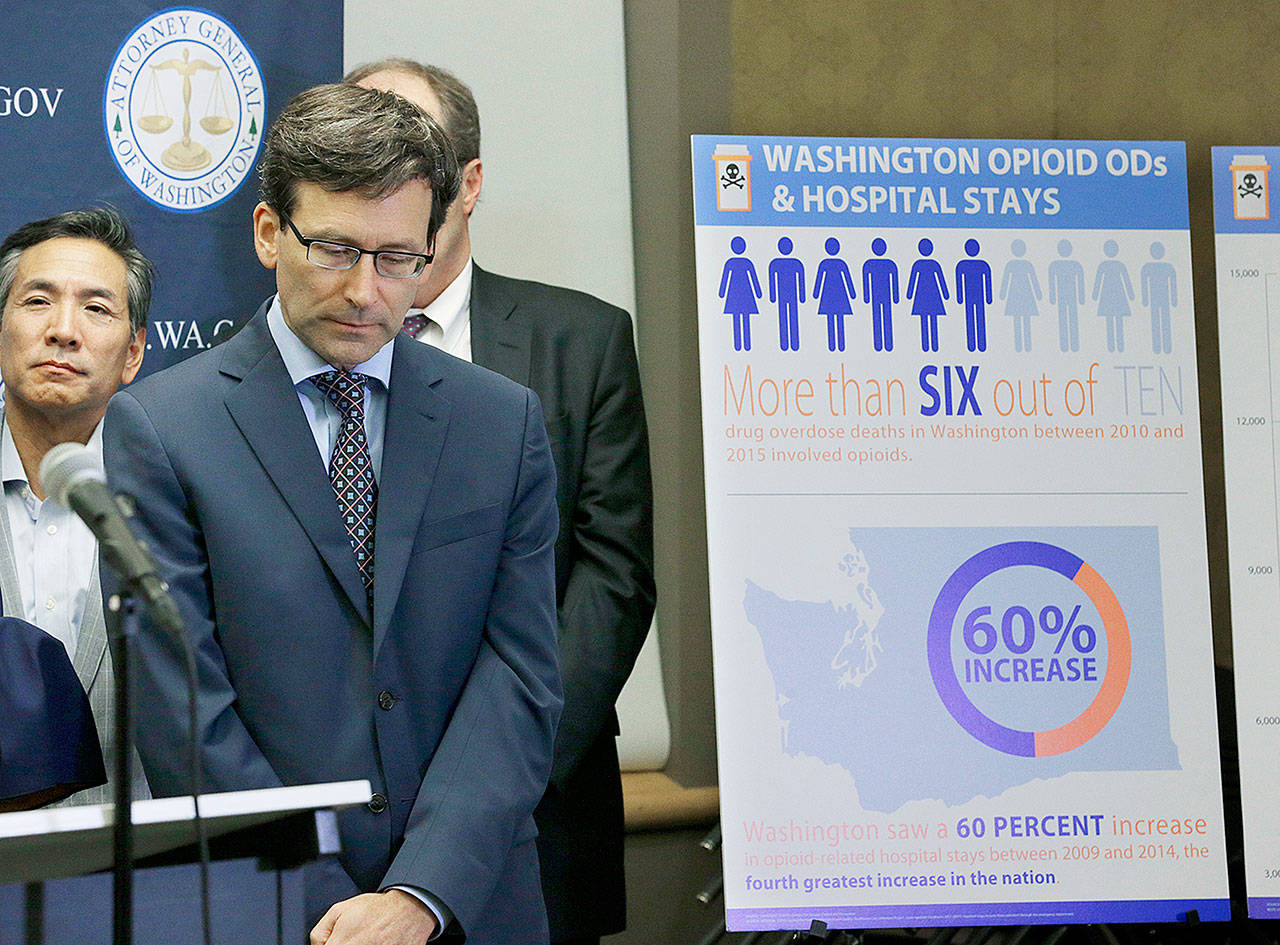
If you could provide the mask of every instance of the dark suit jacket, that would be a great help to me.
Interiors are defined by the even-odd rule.
[[[473,360],[533,389],[541,400],[556,468],[560,531],[556,546],[556,581],[565,705],[557,735],[550,787],[535,815],[540,833],[538,844],[552,940],[607,934],[624,928],[622,804],[615,739],[618,729],[613,706],[641,647],[652,618],[655,596],[652,541],[652,498],[647,435],[630,319],[626,312],[583,293],[495,275],[475,267],[471,299],[471,338]]]
[[[386,801],[339,814],[343,856],[307,877],[311,919],[338,899],[400,883],[425,888],[451,908],[470,942],[537,942],[546,940],[531,813],[545,788],[561,691],[556,666],[553,586],[554,474],[536,396],[502,378],[399,336],[395,342],[378,502],[372,615],[323,462],[265,322],[265,305],[240,333],[221,346],[137,383],[113,398],[106,420],[104,454],[112,486],[138,498],[137,528],[156,553],[194,642],[199,671],[199,719],[207,791],[233,790],[345,779],[368,779]],[[176,646],[152,629],[139,639],[139,746],[154,792],[162,796],[186,792],[184,664]]]
[[[84,692],[63,644],[45,631],[17,617],[0,617],[0,746],[0,812],[38,807],[69,796],[76,790],[103,784],[108,780],[88,696]]]

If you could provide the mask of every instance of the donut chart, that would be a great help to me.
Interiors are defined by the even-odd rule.
[[[1131,646],[1127,620],[1116,594],[1098,572],[1078,556],[1055,545],[1033,541],[1015,541],[996,545],[974,554],[950,575],[936,598],[929,620],[927,642],[928,658],[935,689],[951,716],[973,737],[992,748],[1010,755],[1029,757],[1047,757],[1071,751],[1089,741],[1107,724],[1118,708],[1128,687],[1131,665]],[[1021,566],[1040,567],[1058,574],[1077,585],[1098,610],[1107,642],[1107,667],[1096,696],[1080,714],[1059,727],[1040,731],[1020,730],[1000,724],[979,710],[962,688],[950,652],[955,619],[967,594],[982,580],[1003,569]]]

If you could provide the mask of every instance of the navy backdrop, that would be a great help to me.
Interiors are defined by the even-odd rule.
[[[314,0],[303,7],[246,0],[213,0],[198,8],[157,3],[72,0],[53,7],[41,0],[10,0],[5,5],[5,48],[0,70],[0,237],[25,222],[94,203],[110,202],[128,216],[140,248],[156,262],[158,273],[143,373],[151,373],[230,336],[274,289],[272,274],[261,267],[251,248],[251,211],[257,201],[255,170],[263,130],[294,94],[316,83],[337,81],[342,73],[342,0]]]

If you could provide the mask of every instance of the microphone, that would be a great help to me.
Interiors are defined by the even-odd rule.
[[[74,511],[85,523],[97,539],[102,557],[128,587],[140,596],[152,609],[159,622],[166,623],[178,616],[166,584],[158,573],[158,565],[149,550],[133,533],[116,497],[108,487],[102,464],[93,452],[79,443],[67,442],[55,446],[47,452],[39,467],[39,473],[46,495]]]

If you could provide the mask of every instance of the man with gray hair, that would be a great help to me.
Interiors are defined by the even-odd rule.
[[[471,89],[446,70],[404,59],[387,59],[355,69],[344,81],[397,92],[422,107],[442,124],[457,153],[463,182],[436,240],[437,262],[419,288],[405,326],[419,340],[491,369],[533,389],[541,397],[556,465],[560,531],[556,546],[556,582],[560,648],[565,697],[548,789],[535,814],[543,886],[553,943],[586,945],[625,927],[622,796],[615,736],[619,730],[614,705],[642,646],[652,618],[655,598],[652,537],[652,497],[647,435],[631,321],[626,312],[581,292],[493,274],[472,263],[469,223],[481,191],[480,122]]]
[[[4,486],[5,514],[0,516],[0,590],[4,614],[25,619],[61,642],[90,701],[99,740],[110,761],[115,690],[99,586],[97,541],[77,515],[47,496],[39,476],[40,463],[52,446],[74,441],[102,454],[102,418],[112,395],[136,376],[143,358],[153,270],[151,264],[136,247],[124,218],[109,206],[70,211],[20,227],[0,245],[0,370],[4,385],[4,405],[0,412],[0,477]],[[106,803],[113,798],[109,785],[76,792],[68,803]],[[137,766],[134,797],[146,798],[146,784]]]
[[[331,84],[303,92],[285,107],[265,139],[253,239],[260,262],[276,272],[277,292],[233,339],[123,391],[107,411],[106,460],[112,484],[138,498],[138,530],[153,549],[188,628],[199,663],[198,716],[206,786],[215,792],[360,778],[373,785],[369,804],[339,813],[341,857],[308,869],[305,885],[312,943],[418,945],[441,934],[501,945],[546,941],[531,813],[545,787],[561,693],[556,663],[553,551],[556,531],[554,472],[537,398],[524,387],[415,343],[399,330],[420,279],[426,277],[439,227],[459,185],[456,160],[438,125],[419,109],[393,94]],[[171,639],[146,626],[138,644],[142,759],[157,795],[185,793],[183,659]]]

